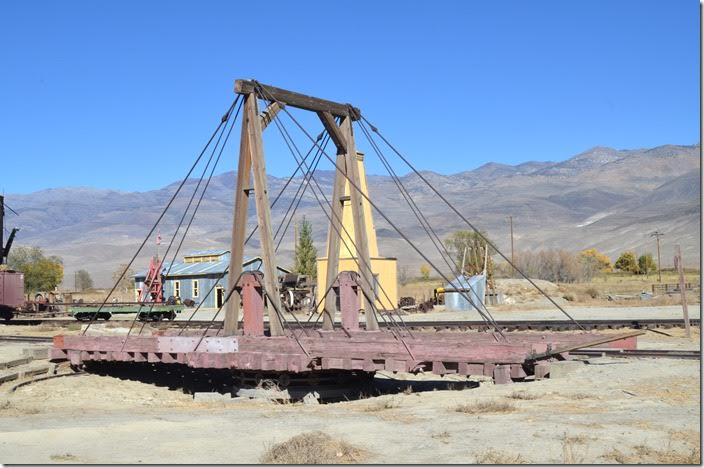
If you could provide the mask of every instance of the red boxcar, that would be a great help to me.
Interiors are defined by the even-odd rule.
[[[24,274],[19,272],[11,271],[0,271],[0,310],[13,310],[23,306],[25,301],[24,296]]]

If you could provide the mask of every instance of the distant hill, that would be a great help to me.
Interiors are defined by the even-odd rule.
[[[490,162],[474,170],[447,176],[427,171],[422,173],[442,193],[506,252],[509,247],[508,216],[513,215],[516,249],[562,248],[575,251],[595,246],[615,259],[620,251],[654,252],[654,243],[648,234],[656,229],[663,231],[663,264],[671,267],[674,244],[681,243],[686,263],[692,266],[699,263],[700,195],[700,146],[667,145],[649,149],[625,150],[597,147],[561,162],[528,162],[514,166]],[[65,187],[40,191],[24,195],[6,195],[7,201],[21,216],[8,218],[7,223],[22,227],[16,241],[18,245],[37,245],[65,260],[67,286],[72,286],[73,271],[83,268],[89,271],[99,286],[109,286],[111,273],[119,264],[127,262],[178,185],[172,184],[159,190],[136,192]],[[185,246],[185,251],[213,247],[229,247],[229,235],[233,206],[234,172],[214,176]],[[403,231],[426,252],[432,252],[432,245],[389,176],[369,175],[371,196]],[[401,178],[417,203],[442,236],[465,227],[414,173]],[[374,215],[381,253],[399,258],[400,264],[415,272],[422,261],[381,217]],[[314,238],[320,253],[324,252],[327,222],[309,188],[297,212],[313,222]],[[177,200],[161,227],[164,250],[187,202],[187,198]],[[291,184],[273,211],[272,218],[276,227],[289,204],[298,184]],[[287,265],[291,262],[293,233],[291,228],[281,246],[280,263]],[[329,198],[332,191],[333,172],[320,170],[316,178]],[[269,177],[270,194],[277,194],[286,181],[281,178]],[[150,240],[148,252],[141,256],[136,269],[144,267],[155,246]],[[186,188],[194,189],[196,181],[189,181]],[[252,208],[249,225],[256,223]]]

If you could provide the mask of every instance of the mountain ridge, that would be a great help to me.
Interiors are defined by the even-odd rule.
[[[700,144],[692,145],[662,145],[652,148],[625,150],[596,146],[563,161],[555,162],[529,161],[514,165],[489,162],[471,170],[445,175],[426,170],[419,171],[470,220],[489,234],[503,251],[509,246],[507,216],[514,216],[516,249],[564,248],[569,250],[596,247],[613,257],[622,250],[651,251],[652,240],[646,234],[656,229],[666,232],[665,250],[680,242],[687,264],[699,262]],[[39,245],[49,254],[62,256],[65,261],[66,277],[69,284],[74,270],[83,268],[91,273],[99,286],[108,286],[111,272],[128,261],[180,183],[175,182],[158,189],[136,192],[108,188],[56,187],[26,194],[6,195],[7,203],[20,213],[19,217],[8,218],[6,223],[21,227],[16,243],[20,245]],[[186,241],[185,250],[213,247],[228,247],[232,212],[235,171],[214,175],[192,230],[194,236]],[[389,176],[368,174],[370,196],[408,236],[424,250],[431,251],[432,245]],[[413,172],[398,176],[421,209],[443,238],[455,230],[467,228],[437,198],[433,191]],[[410,251],[390,225],[374,213],[381,254],[398,257],[402,265],[416,270],[422,260]],[[314,238],[319,252],[323,253],[328,222],[309,187],[298,210],[314,223]],[[275,227],[282,217],[302,179],[299,174],[271,213]],[[327,198],[332,194],[333,170],[316,171],[316,178]],[[181,216],[175,212],[166,214],[161,229],[166,243]],[[177,198],[173,208],[183,210],[198,181],[189,178],[184,185],[187,196]],[[280,263],[288,264],[292,257],[292,236],[290,229],[282,245]],[[288,179],[268,175],[269,192],[272,200]],[[138,258],[140,268],[152,252],[146,252]],[[250,207],[249,227],[257,222]]]

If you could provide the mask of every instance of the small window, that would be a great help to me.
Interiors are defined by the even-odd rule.
[[[192,285],[192,295],[194,298],[199,297],[199,281],[197,280],[193,280]]]
[[[174,281],[174,296],[179,297],[180,297],[180,281]]]

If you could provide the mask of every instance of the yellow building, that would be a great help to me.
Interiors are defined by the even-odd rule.
[[[367,230],[367,234],[372,271],[374,275],[375,293],[377,298],[376,305],[378,309],[396,309],[398,301],[397,274],[397,258],[383,257],[379,256],[376,234],[372,216],[372,208],[368,200],[363,199],[362,204],[363,213]],[[346,180],[345,185],[342,220],[344,228],[342,232],[342,239],[340,243],[339,264],[339,271],[359,271],[356,259],[354,244],[356,244],[350,197],[350,184]],[[317,292],[319,302],[326,289],[327,257],[317,258]],[[364,154],[357,152],[357,161],[360,178],[360,187],[364,194],[368,196],[368,189],[364,164]]]

